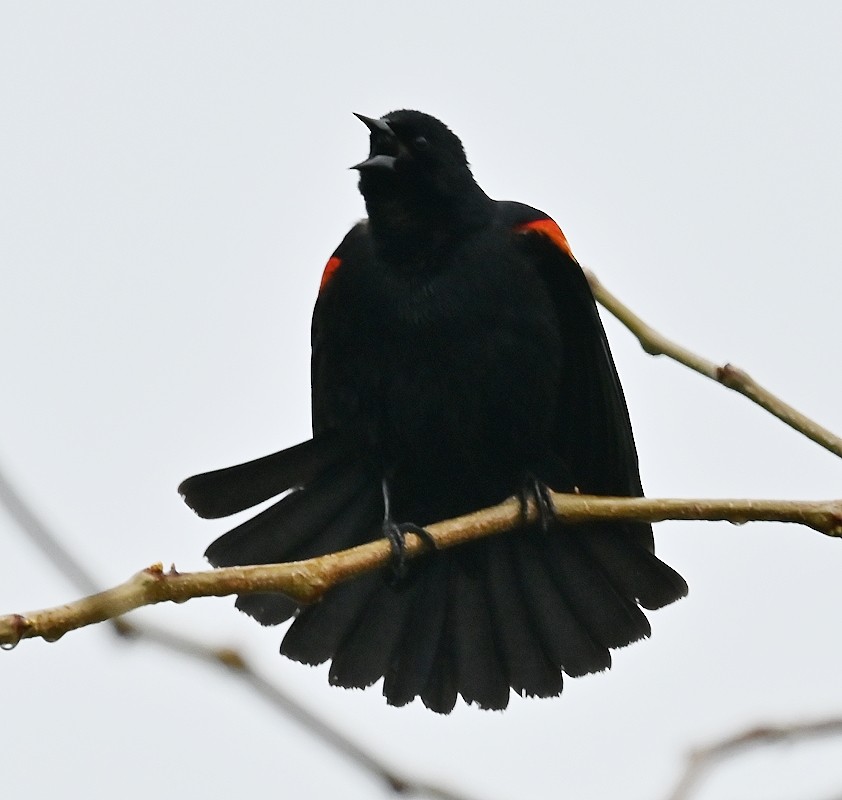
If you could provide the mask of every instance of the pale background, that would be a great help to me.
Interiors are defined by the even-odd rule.
[[[105,585],[160,559],[183,570],[203,568],[202,550],[227,522],[202,522],[183,507],[174,487],[190,473],[258,456],[306,438],[309,430],[309,318],[322,265],[363,209],[349,166],[367,153],[367,133],[350,112],[374,115],[409,106],[440,116],[462,137],[479,182],[492,196],[535,204],[557,218],[582,262],[653,325],[719,362],[732,361],[831,428],[842,432],[840,355],[842,159],[842,5],[832,2],[585,3],[541,2],[147,2],[1,3],[0,17],[0,464]],[[221,598],[146,610],[139,617],[240,647],[287,690],[397,766],[484,797],[659,798],[668,791],[689,748],[758,722],[799,720],[842,713],[842,545],[799,527],[665,522],[657,527],[659,553],[691,583],[690,598],[651,616],[654,637],[617,654],[612,672],[568,682],[562,699],[514,702],[502,715],[460,706],[446,719],[422,708],[388,709],[378,692],[331,689],[326,674],[279,658],[280,630],[263,630]],[[352,800],[386,795],[379,785],[220,673],[90,628],[51,645],[30,641],[0,656],[0,783],[7,798],[343,797]],[[669,362],[646,357],[624,328],[605,320],[631,409],[649,495],[818,498],[842,496],[842,463],[739,397]],[[720,770],[700,798],[831,798],[842,792],[842,746],[838,741],[807,748],[776,748]],[[0,518],[0,613],[66,602],[78,594],[2,514]]]

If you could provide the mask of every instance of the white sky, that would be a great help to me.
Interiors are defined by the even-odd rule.
[[[833,2],[583,3],[397,3],[148,2],[0,3],[0,464],[105,585],[159,560],[183,570],[203,568],[202,550],[228,523],[202,522],[182,506],[174,487],[193,472],[255,457],[306,438],[309,430],[309,318],[323,262],[364,209],[348,166],[367,153],[367,134],[351,111],[377,116],[397,107],[415,107],[441,117],[462,137],[479,182],[492,196],[535,204],[557,218],[582,262],[653,325],[717,361],[732,361],[837,432],[842,430],[840,343],[842,160],[842,5]],[[569,682],[558,701],[515,701],[503,715],[460,706],[446,719],[416,706],[386,708],[377,688],[358,693],[329,688],[325,672],[284,661],[276,654],[282,632],[258,627],[223,598],[145,610],[139,617],[240,647],[281,685],[397,766],[493,800],[526,796],[650,800],[666,795],[689,748],[757,722],[796,720],[840,713],[842,545],[805,529],[775,525],[666,523],[656,526],[659,553],[691,583],[690,598],[651,616],[654,638],[616,654],[612,672]],[[219,673],[156,651],[117,642],[102,628],[73,633],[54,645],[30,641],[1,656],[0,770],[5,798],[144,798],[282,796],[369,798],[385,795],[377,784]],[[609,319],[606,324],[629,400],[649,495],[818,498],[842,496],[842,463],[740,398],[670,363],[645,356],[630,335]],[[839,742],[833,747],[778,749],[722,770],[698,797],[827,797],[842,786]],[[0,514],[0,612],[22,611],[67,601],[78,594]]]

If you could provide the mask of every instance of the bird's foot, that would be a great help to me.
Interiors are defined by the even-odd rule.
[[[544,533],[548,532],[555,518],[555,513],[550,488],[532,475],[528,475],[519,492],[523,515],[526,519],[530,499],[534,500],[537,507],[540,527]]]
[[[382,528],[384,537],[388,539],[391,550],[391,566],[396,579],[404,576],[406,572],[406,534],[411,533],[415,534],[421,538],[429,549],[436,549],[435,539],[425,528],[411,523],[397,523],[393,520],[388,518],[384,520]]]
[[[405,538],[407,533],[413,533],[417,535],[425,542],[429,549],[436,549],[436,542],[426,529],[413,523],[396,523],[391,514],[391,499],[388,482],[384,477],[382,481],[382,488],[384,507],[384,518],[382,528],[383,536],[388,539],[391,550],[391,566],[396,579],[402,578],[406,571],[406,545]]]

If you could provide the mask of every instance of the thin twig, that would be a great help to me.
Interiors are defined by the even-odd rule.
[[[316,738],[383,782],[395,794],[424,795],[442,800],[471,800],[466,796],[428,782],[411,778],[394,769],[356,743],[349,737],[303,706],[280,688],[259,673],[240,652],[233,648],[213,646],[157,626],[130,622],[123,617],[110,618],[116,633],[126,640],[154,644],[168,651],[224,669],[239,679],[286,717],[293,719]],[[95,579],[67,549],[56,534],[46,525],[12,485],[4,471],[0,468],[0,500],[17,524],[57,568],[82,591],[94,593],[99,589]]]
[[[315,738],[349,759],[360,768],[376,777],[394,794],[423,795],[444,800],[471,800],[468,796],[426,781],[412,778],[391,767],[387,763],[358,744],[351,738],[303,706],[291,696],[265,677],[236,649],[222,647],[216,648],[174,632],[146,624],[138,625],[126,623],[129,629],[125,638],[142,640],[165,649],[227,670],[285,716],[292,719],[312,734]]]
[[[53,642],[69,631],[117,617],[139,607],[167,601],[180,602],[197,597],[264,592],[282,592],[302,603],[315,602],[330,588],[350,578],[386,565],[392,554],[388,541],[381,539],[357,547],[300,562],[226,568],[203,572],[179,573],[173,568],[166,572],[160,563],[146,568],[121,585],[68,604],[26,614],[0,616],[0,647],[13,648],[21,639],[39,637]],[[740,524],[750,521],[777,521],[803,524],[831,536],[842,536],[842,501],[800,501],[619,498],[551,493],[555,512],[563,522],[605,521],[722,520]],[[499,505],[427,527],[438,548],[450,547],[474,539],[511,530],[524,522],[524,510],[519,499],[512,498]],[[406,555],[411,557],[422,553],[428,545],[420,536],[409,534],[406,541]],[[533,500],[526,510],[527,519],[536,520],[538,513]]]
[[[800,433],[836,455],[842,458],[842,439],[787,403],[759,384],[744,371],[729,363],[720,366],[675,343],[651,327],[603,286],[592,272],[585,270],[595,299],[637,337],[644,351],[654,356],[664,355],[713,380],[745,396]]]
[[[78,559],[73,556],[49,527],[24,500],[6,476],[4,471],[0,468],[0,501],[18,525],[49,559],[51,563],[81,591],[91,593],[98,591],[99,587],[93,578]]]
[[[842,734],[842,718],[837,718],[787,725],[757,727],[696,750],[690,754],[685,770],[679,781],[669,796],[667,800],[687,800],[707,773],[721,761],[736,756],[748,749],[764,745]]]

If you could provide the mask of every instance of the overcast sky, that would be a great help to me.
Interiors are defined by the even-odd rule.
[[[309,320],[322,266],[364,208],[349,167],[367,153],[367,133],[351,112],[376,116],[410,106],[441,117],[462,138],[479,183],[493,196],[537,205],[557,219],[581,261],[654,326],[718,362],[732,361],[836,432],[842,432],[840,343],[842,164],[842,5],[832,2],[429,2],[413,3],[146,2],[0,3],[0,465],[105,586],[159,560],[185,570],[203,568],[202,551],[228,523],[200,521],[181,504],[175,486],[193,472],[234,463],[294,444],[309,435]],[[551,797],[656,800],[667,793],[689,748],[757,723],[800,720],[842,714],[842,544],[797,526],[666,523],[656,526],[657,551],[690,582],[690,597],[651,616],[653,637],[616,654],[612,672],[569,681],[558,700],[515,700],[502,715],[460,706],[447,718],[421,707],[387,708],[377,688],[355,693],[328,687],[326,672],[280,659],[281,630],[262,629],[221,598],[144,610],[137,617],[241,648],[277,683],[395,765],[486,798]],[[151,649],[116,642],[102,626],[70,634],[58,643],[28,642],[1,656],[0,770],[5,798],[157,798],[279,796],[369,798],[385,795],[376,783],[219,672]],[[842,462],[735,395],[665,360],[647,357],[623,327],[605,320],[628,398],[647,492],[650,496],[842,497]],[[721,769],[699,798],[828,798],[842,790],[842,743],[776,750]],[[0,512],[0,612],[24,611],[70,600],[78,593]]]

